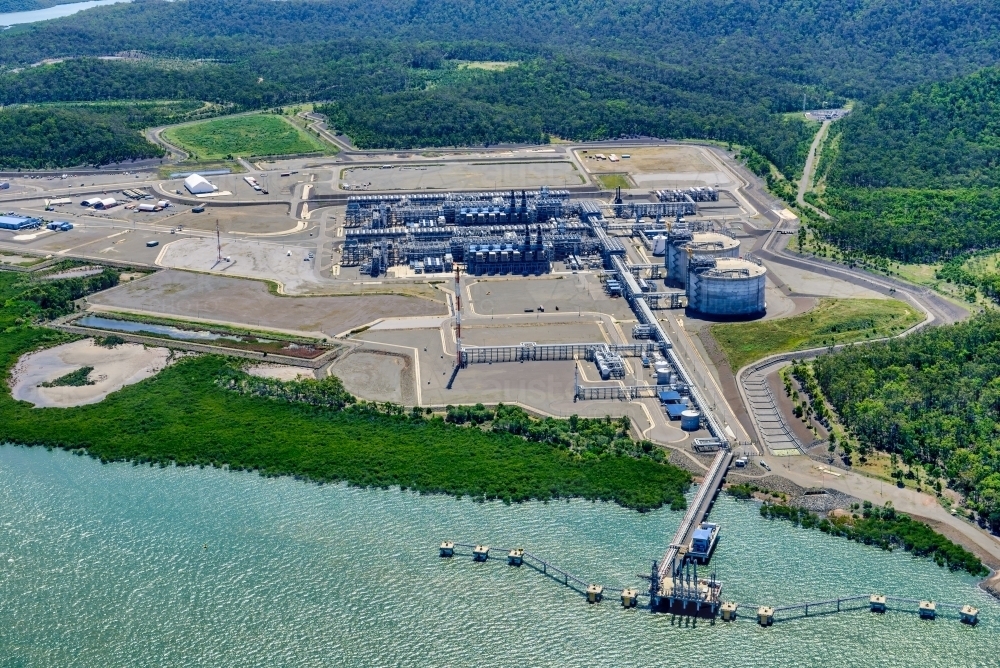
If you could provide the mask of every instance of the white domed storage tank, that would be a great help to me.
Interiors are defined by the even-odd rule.
[[[666,251],[667,240],[664,235],[656,235],[653,239],[653,256],[659,257],[660,256],[664,256]]]
[[[700,257],[718,258],[723,257],[739,257],[740,244],[738,240],[721,233],[711,232],[693,233],[689,239],[682,237],[673,242],[666,245],[667,282],[686,286],[687,280],[689,258]]]
[[[692,261],[687,288],[688,308],[707,315],[722,316],[746,316],[759,314],[765,311],[766,268],[756,262],[740,258],[697,259]]]
[[[697,431],[700,427],[701,412],[694,410],[684,410],[681,415],[681,429],[687,431]]]

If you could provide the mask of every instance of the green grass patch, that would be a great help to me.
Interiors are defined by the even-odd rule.
[[[734,371],[751,362],[776,353],[861,341],[898,334],[922,320],[922,316],[906,303],[890,299],[822,299],[815,309],[799,316],[758,322],[717,324],[712,326],[711,331]]]
[[[183,162],[175,164],[168,164],[162,165],[157,168],[159,178],[164,179],[173,178],[171,174],[194,172],[199,172],[228,169],[230,173],[237,174],[245,172],[245,168],[235,160],[195,160],[189,159]]]
[[[96,384],[88,378],[94,367],[86,366],[81,368],[51,381],[41,383],[41,387],[51,388],[52,387],[78,387]]]
[[[295,154],[317,152],[332,152],[332,147],[297,127],[279,115],[269,114],[253,114],[248,115],[218,118],[200,123],[169,128],[163,132],[164,138],[189,152],[196,161],[230,159],[236,156],[242,157]]]
[[[611,174],[596,174],[595,177],[605,189],[613,189],[619,187],[626,189],[633,187],[632,183],[627,174],[621,173],[613,173]]]

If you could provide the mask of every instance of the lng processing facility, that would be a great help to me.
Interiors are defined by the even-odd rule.
[[[123,270],[120,285],[77,301],[78,310],[52,325],[83,337],[115,335],[153,349],[216,353],[252,360],[262,374],[282,380],[336,376],[359,399],[445,415],[455,406],[515,404],[536,417],[626,418],[630,435],[699,477],[698,488],[674,534],[663,536],[662,553],[642,557],[645,582],[616,589],[572,574],[522,548],[445,541],[439,551],[446,558],[465,548],[480,562],[502,548],[512,565],[536,568],[597,602],[608,592],[619,591],[623,604],[686,615],[734,618],[737,604],[723,597],[723,583],[712,570],[712,553],[726,537],[725,527],[708,516],[730,467],[770,473],[765,458],[802,456],[813,444],[796,434],[764,379],[769,369],[732,370],[701,334],[714,323],[770,319],[803,313],[827,297],[904,298],[902,293],[798,262],[779,261],[772,247],[786,241],[799,222],[783,205],[751,187],[741,168],[720,148],[647,143],[487,149],[442,149],[431,153],[343,151],[336,155],[240,162],[238,169],[79,172],[55,175],[13,175],[0,196],[0,259],[4,268],[33,274],[55,266],[74,278],[93,275],[110,265]],[[763,624],[785,608],[760,606]],[[601,157],[611,146],[622,157],[612,162]],[[802,605],[841,605],[860,597]],[[241,331],[235,344],[219,335]]]

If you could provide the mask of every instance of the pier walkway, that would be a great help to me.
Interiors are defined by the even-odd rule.
[[[490,553],[505,554],[508,565],[519,567],[524,565],[581,594],[591,603],[599,603],[606,594],[617,593],[624,608],[638,607],[640,598],[649,598],[648,608],[652,611],[668,610],[676,614],[694,615],[714,619],[721,607],[723,621],[730,622],[737,620],[737,610],[742,607],[752,610],[750,617],[763,626],[796,619],[867,609],[874,613],[884,613],[896,610],[917,613],[922,619],[935,620],[939,610],[956,613],[960,622],[975,626],[979,620],[979,610],[973,606],[876,594],[853,595],[814,601],[773,606],[750,603],[721,602],[721,584],[714,577],[698,579],[695,564],[683,560],[667,582],[667,591],[644,593],[640,587],[622,587],[606,586],[595,580],[589,581],[521,548],[511,548],[445,541],[440,546],[440,557],[456,557],[456,548],[468,548],[475,562],[497,561]]]
[[[692,593],[683,587],[678,587],[678,582],[684,582],[691,578],[684,576],[685,555],[694,531],[710,511],[732,458],[732,451],[723,440],[723,446],[718,451],[705,477],[674,535],[662,559],[654,566],[650,584],[651,605],[655,608],[663,606],[672,607],[678,600],[684,609],[689,601],[700,607],[704,603],[708,604],[713,614],[719,603],[720,583],[713,598],[711,590],[716,583],[714,577],[710,581],[713,586],[707,592],[696,588]],[[697,582],[696,572],[694,578]]]

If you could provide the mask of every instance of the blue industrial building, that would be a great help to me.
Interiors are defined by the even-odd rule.
[[[31,229],[40,227],[42,223],[41,219],[9,215],[0,216],[0,229],[13,230]]]

